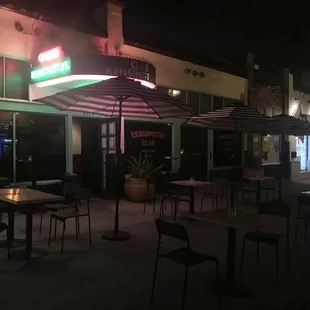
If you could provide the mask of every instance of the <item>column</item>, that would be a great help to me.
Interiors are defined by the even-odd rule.
[[[207,134],[208,136],[207,140],[208,146],[207,151],[208,155],[207,160],[208,161],[207,168],[207,180],[210,181],[210,172],[213,168],[213,159],[214,155],[213,151],[214,143],[214,137],[213,130],[209,130],[211,129],[207,130]]]
[[[72,173],[73,171],[73,163],[72,144],[72,114],[70,114],[65,116],[65,140],[66,160],[66,173]]]
[[[172,157],[175,157],[179,159],[174,160],[170,161],[172,162],[172,171],[173,173],[177,173],[179,170],[180,166],[181,146],[181,126],[180,122],[177,122],[172,125]]]

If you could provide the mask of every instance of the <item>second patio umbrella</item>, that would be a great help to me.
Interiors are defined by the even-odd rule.
[[[272,118],[267,116],[263,115],[259,112],[251,109],[246,106],[229,106],[208,113],[195,116],[188,120],[187,124],[215,130],[228,131],[232,131],[250,133],[261,133],[268,132],[269,129],[272,130],[275,123]]]
[[[60,110],[68,110],[72,111],[94,113],[111,117],[115,116],[119,118],[124,117],[155,118],[153,119],[180,117],[190,117],[191,115],[187,106],[181,104],[182,102],[171,97],[156,90],[148,88],[135,81],[122,77],[118,77],[101,82],[61,92],[38,100],[43,103],[53,106]],[[116,193],[116,202],[114,230],[103,233],[104,238],[110,240],[127,240],[130,236],[128,232],[119,231],[119,211],[121,176],[120,155],[121,157],[120,139],[117,139],[116,152],[118,179]],[[121,134],[121,122],[119,121],[118,133]]]

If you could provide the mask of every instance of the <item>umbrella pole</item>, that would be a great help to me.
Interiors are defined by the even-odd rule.
[[[123,231],[119,231],[119,206],[121,193],[122,179],[121,155],[121,140],[122,128],[121,124],[122,114],[122,98],[119,102],[119,118],[117,124],[117,131],[119,136],[116,140],[116,168],[117,172],[116,187],[116,200],[114,220],[114,231],[108,231],[103,233],[102,238],[107,240],[116,241],[124,241],[130,239],[130,233]]]

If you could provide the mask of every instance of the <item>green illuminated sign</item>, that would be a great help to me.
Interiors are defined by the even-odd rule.
[[[70,75],[71,71],[71,60],[68,56],[67,58],[64,58],[61,62],[42,67],[43,66],[37,67],[33,67],[31,71],[31,82],[33,83],[37,83],[48,80],[61,77],[68,75]]]

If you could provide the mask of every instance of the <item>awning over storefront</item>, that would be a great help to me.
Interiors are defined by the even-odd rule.
[[[84,55],[66,56],[61,47],[57,47],[39,54],[37,65],[32,66],[30,81],[31,79],[30,90],[30,99],[32,101],[58,93],[67,90],[95,83],[115,77],[121,76],[138,81],[143,85],[150,88],[155,88],[156,84],[156,69],[152,64],[139,60],[116,56],[96,55]]]

